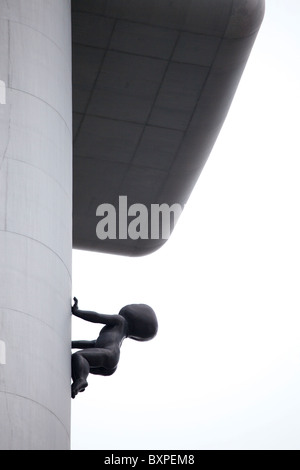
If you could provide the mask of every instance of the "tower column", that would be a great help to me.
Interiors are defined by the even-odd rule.
[[[71,73],[71,0],[0,0],[0,424],[0,449],[68,449],[70,440],[70,321],[72,230],[72,96]]]

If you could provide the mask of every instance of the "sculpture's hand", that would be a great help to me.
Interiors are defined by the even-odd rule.
[[[73,313],[78,310],[78,300],[75,296],[74,298],[74,305],[72,307],[72,313]]]

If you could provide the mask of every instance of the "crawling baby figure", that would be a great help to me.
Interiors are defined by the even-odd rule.
[[[74,304],[72,308],[72,314],[84,320],[94,323],[98,323],[106,325],[100,331],[98,338],[92,341],[72,341],[72,348],[81,350],[72,354],[72,386],[71,395],[73,399],[79,392],[83,392],[88,385],[87,380],[89,373],[93,374],[106,376],[111,375],[116,371],[120,356],[120,348],[124,339],[129,338],[139,341],[146,341],[151,339],[156,335],[158,328],[157,318],[152,308],[144,304],[134,304],[123,307],[117,315],[110,315],[102,314],[91,311],[83,311],[78,308],[78,300],[74,296]]]

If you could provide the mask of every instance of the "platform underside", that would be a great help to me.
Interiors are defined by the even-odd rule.
[[[135,203],[144,204],[150,210],[151,204],[185,204],[210,153],[225,119],[263,17],[264,0],[200,0],[196,1],[180,0],[171,1],[135,0],[125,2],[121,0],[72,0],[73,49],[73,96],[74,174],[73,248],[128,255],[142,255],[154,251],[164,243],[165,239],[112,239],[100,240],[96,234],[96,226],[99,220],[95,213],[99,205],[109,203],[118,209],[119,196],[127,196],[128,206]]]

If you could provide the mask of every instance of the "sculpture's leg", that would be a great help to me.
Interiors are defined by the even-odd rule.
[[[89,362],[78,352],[72,355],[72,377],[73,381],[71,394],[73,399],[79,392],[83,392],[88,385],[87,380],[88,375],[90,370]]]
[[[89,372],[101,375],[110,375],[115,372],[120,356],[119,350],[111,350],[103,348],[90,348],[75,352],[72,356],[72,377],[73,381],[72,388],[72,399],[80,392],[83,391],[88,386],[87,379]]]

